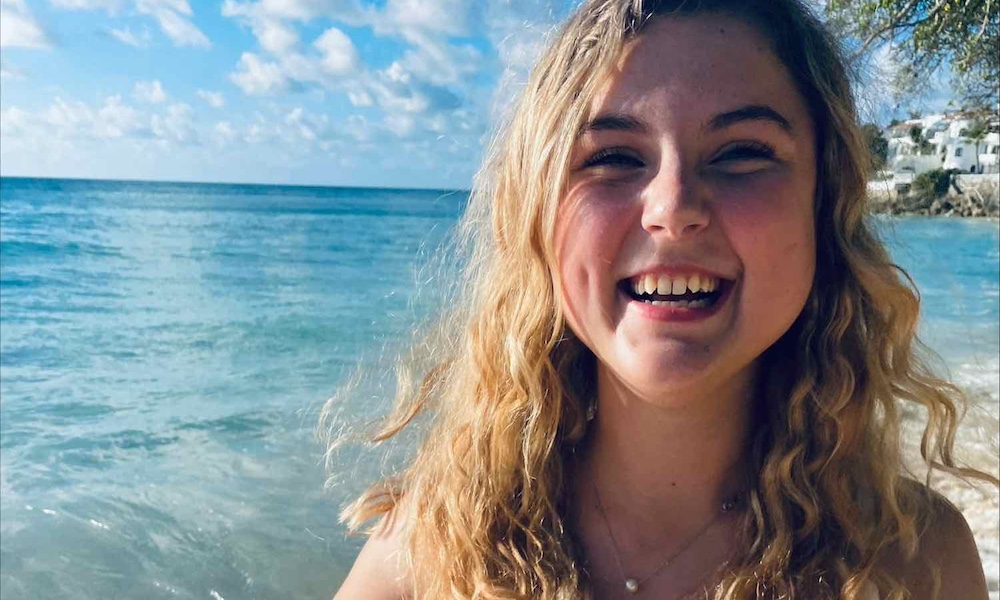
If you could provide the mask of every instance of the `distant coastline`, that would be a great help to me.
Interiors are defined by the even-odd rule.
[[[868,194],[873,213],[897,216],[928,216],[1000,219],[1000,175],[990,174],[988,175],[958,175],[946,194],[937,198],[910,193],[899,193],[895,190],[892,179],[885,179],[868,182]]]

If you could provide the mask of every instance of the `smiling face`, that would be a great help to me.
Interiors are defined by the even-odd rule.
[[[567,193],[560,206],[555,238],[563,308],[570,327],[598,358],[599,382],[620,384],[648,402],[677,402],[717,390],[745,389],[751,382],[757,358],[793,324],[810,292],[815,266],[813,207],[816,179],[815,132],[807,107],[780,61],[756,30],[741,21],[720,15],[660,18],[646,27],[630,45],[603,93],[597,97],[572,153]]]

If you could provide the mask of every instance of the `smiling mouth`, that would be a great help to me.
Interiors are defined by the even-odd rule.
[[[645,275],[621,280],[618,286],[620,290],[634,301],[668,308],[683,309],[705,309],[713,307],[719,300],[732,282],[716,277],[676,277]]]

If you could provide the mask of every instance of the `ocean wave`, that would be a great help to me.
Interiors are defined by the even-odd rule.
[[[245,413],[212,419],[188,422],[177,427],[178,430],[203,431],[240,436],[242,440],[251,437],[263,437],[266,430],[274,425],[273,421],[253,413]]]
[[[4,258],[21,257],[77,256],[91,256],[105,258],[124,258],[120,248],[85,242],[39,242],[19,240],[6,240],[0,243],[0,253]]]

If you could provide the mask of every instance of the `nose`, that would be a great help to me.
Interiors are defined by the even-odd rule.
[[[710,212],[705,200],[695,184],[685,177],[679,165],[663,165],[653,177],[643,191],[642,227],[648,232],[674,239],[686,237],[706,228],[710,220]]]

